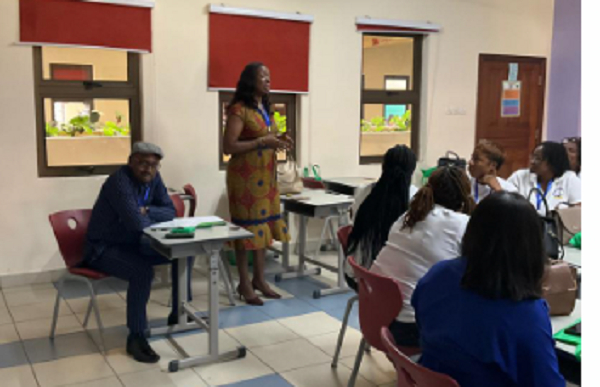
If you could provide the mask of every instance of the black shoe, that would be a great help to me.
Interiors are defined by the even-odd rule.
[[[127,353],[131,355],[136,361],[144,363],[155,363],[160,360],[160,356],[151,348],[146,339],[146,338],[140,335],[129,335],[127,342]]]
[[[169,326],[177,325],[178,323],[178,314],[171,312],[168,317],[167,324]],[[192,318],[186,315],[187,319],[187,322],[190,323],[194,321]]]

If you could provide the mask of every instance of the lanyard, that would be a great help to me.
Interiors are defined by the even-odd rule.
[[[147,186],[143,198],[142,198],[141,194],[138,198],[138,205],[139,207],[143,207],[145,206],[148,199],[150,188],[151,187]]]
[[[540,206],[542,201],[542,195],[540,195],[540,191],[542,191],[540,183],[538,181],[537,186],[538,189],[537,194],[537,207],[536,205],[537,210],[540,210]],[[544,193],[543,198],[547,198],[546,197],[549,191],[551,191],[551,189],[553,182],[553,178],[548,184],[546,191]]]
[[[264,109],[258,108],[258,110],[260,113],[267,127],[270,128],[271,124],[269,115],[268,114]]]
[[[474,195],[475,203],[477,204],[479,201],[479,191],[478,187],[479,185],[477,181],[478,180],[475,180]]]

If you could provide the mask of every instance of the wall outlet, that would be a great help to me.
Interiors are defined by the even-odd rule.
[[[450,108],[446,108],[445,113],[447,115],[466,115],[466,110],[465,108],[453,107],[448,107]]]

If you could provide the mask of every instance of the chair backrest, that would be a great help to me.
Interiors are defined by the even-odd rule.
[[[342,251],[344,252],[344,255],[347,255],[349,236],[351,233],[353,228],[352,225],[347,225],[338,229],[337,234],[338,240],[340,243],[342,247]]]
[[[92,211],[91,209],[81,209],[77,210],[69,210],[57,212],[49,215],[49,220],[59,247],[59,250],[67,267],[71,268],[80,263],[83,259],[85,239]],[[73,227],[68,223],[72,220]]]
[[[387,327],[382,327],[380,333],[382,342],[385,347],[385,351],[393,363],[397,373],[398,387],[459,387],[459,384],[449,376],[433,371],[415,363],[412,360],[399,350],[390,331]]]
[[[324,189],[326,188],[325,184],[321,181],[318,181],[313,178],[302,178],[303,185],[305,188],[314,189]]]
[[[396,280],[373,273],[359,265],[355,261],[353,257],[348,257],[348,261],[353,269],[359,288],[359,320],[362,333],[367,342],[374,347],[382,351],[386,350],[381,341],[381,327],[388,327],[401,311],[403,304],[403,299],[400,287]]]
[[[170,197],[172,201],[176,211],[176,217],[180,218],[185,216],[185,205],[183,201],[183,200],[179,194],[171,194]]]
[[[190,202],[188,213],[188,217],[192,217],[196,214],[195,213],[197,202],[197,196],[196,192],[194,188],[191,184],[187,183],[183,188],[185,194],[191,197]]]

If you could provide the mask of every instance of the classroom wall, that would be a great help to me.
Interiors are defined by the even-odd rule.
[[[443,31],[425,39],[422,127],[420,165],[429,166],[449,148],[465,156],[470,153],[474,140],[478,54],[479,53],[550,56],[553,7],[549,0],[418,0],[327,0],[254,0],[250,1],[232,0],[226,5],[311,14],[316,18],[311,31],[310,66],[310,93],[298,97],[299,107],[301,163],[319,163],[324,176],[378,176],[380,169],[379,165],[358,166],[361,53],[361,34],[356,32],[354,17],[368,15],[374,18],[393,18],[407,20],[428,20],[442,25]],[[207,90],[207,0],[158,0],[153,13],[153,53],[142,58],[144,137],[161,145],[166,155],[161,172],[168,186],[181,187],[186,183],[195,184],[200,200],[198,213],[226,215],[226,201],[224,193],[224,173],[218,169],[218,94]],[[18,0],[2,0],[0,5],[0,145],[1,182],[0,187],[0,276],[24,273],[35,273],[63,267],[47,218],[49,213],[65,209],[91,207],[105,177],[67,178],[37,178],[32,48],[13,45],[18,39]],[[464,108],[467,115],[445,116],[447,107]],[[321,229],[315,221],[314,231]]]
[[[554,0],[554,17],[551,60],[549,80],[549,90],[547,122],[547,139],[560,142],[565,137],[581,136],[581,0]]]

